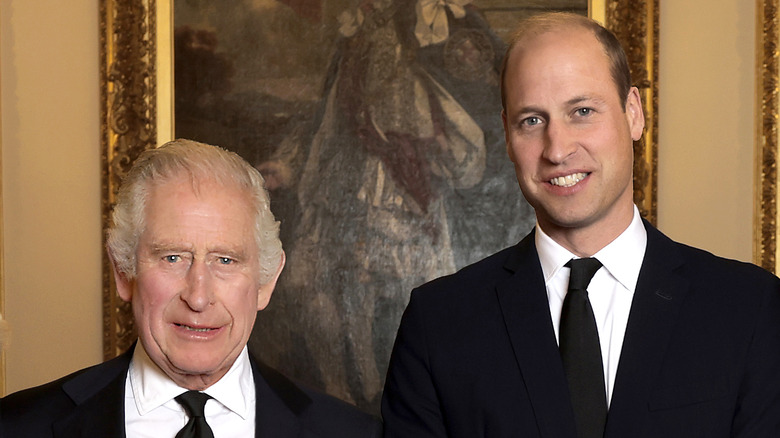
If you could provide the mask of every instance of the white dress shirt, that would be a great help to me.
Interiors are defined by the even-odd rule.
[[[178,386],[151,360],[139,341],[133,355],[126,381],[125,400],[125,415],[126,437],[131,438],[173,438],[187,422],[188,418],[183,408],[174,398],[187,390]],[[203,391],[214,399],[208,400],[205,407],[206,420],[213,431],[215,438],[243,438],[255,436],[255,416],[256,396],[253,376],[247,348],[245,347],[228,372],[217,382]]]
[[[593,255],[602,263],[603,267],[597,271],[587,288],[599,335],[607,396],[607,406],[610,403],[633,296],[646,249],[647,234],[637,209],[634,205],[634,216],[628,228],[613,241]],[[567,291],[570,269],[564,266],[571,258],[579,258],[550,238],[537,223],[535,238],[536,247],[542,266],[555,335],[558,341],[562,305]]]

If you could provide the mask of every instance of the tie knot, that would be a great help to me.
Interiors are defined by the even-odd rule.
[[[571,268],[568,290],[578,290],[585,291],[587,288],[594,274],[599,270],[602,265],[601,262],[594,258],[582,258],[578,259],[573,259],[567,262],[565,266]]]
[[[212,397],[202,392],[192,390],[181,394],[174,399],[182,406],[191,418],[198,417],[204,417],[204,409],[206,402]]]

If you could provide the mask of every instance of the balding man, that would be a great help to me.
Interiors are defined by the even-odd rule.
[[[520,243],[456,273],[415,289],[401,323],[391,361],[382,406],[386,437],[538,437],[559,438],[780,437],[780,283],[776,277],[752,265],[729,260],[671,241],[639,216],[632,198],[633,141],[640,139],[645,124],[639,93],[631,84],[625,55],[614,35],[587,17],[551,12],[522,22],[506,54],[502,76],[503,116],[507,149],[523,194],[536,211],[536,229]]]

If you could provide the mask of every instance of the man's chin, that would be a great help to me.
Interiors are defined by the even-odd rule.
[[[207,378],[216,374],[223,373],[231,366],[235,359],[231,360],[225,357],[214,357],[212,352],[210,358],[207,353],[202,352],[198,354],[177,355],[172,357],[168,357],[171,371],[176,374],[182,376],[199,376]]]
[[[538,221],[546,233],[548,229],[553,230],[570,230],[586,228],[595,221],[588,214],[580,212],[568,211],[566,212],[554,212],[554,214],[547,214],[543,217],[539,217]]]

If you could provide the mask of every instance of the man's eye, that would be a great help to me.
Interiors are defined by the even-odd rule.
[[[523,120],[522,124],[528,126],[533,126],[537,125],[541,123],[541,119],[538,117],[532,116],[534,117],[529,117]]]
[[[233,259],[226,257],[218,257],[217,259],[220,264],[227,265],[231,264],[235,261]]]
[[[174,263],[181,261],[182,259],[180,255],[168,255],[164,257],[165,262]]]
[[[582,116],[586,116],[592,113],[592,109],[590,108],[580,108],[576,110],[577,115]]]

